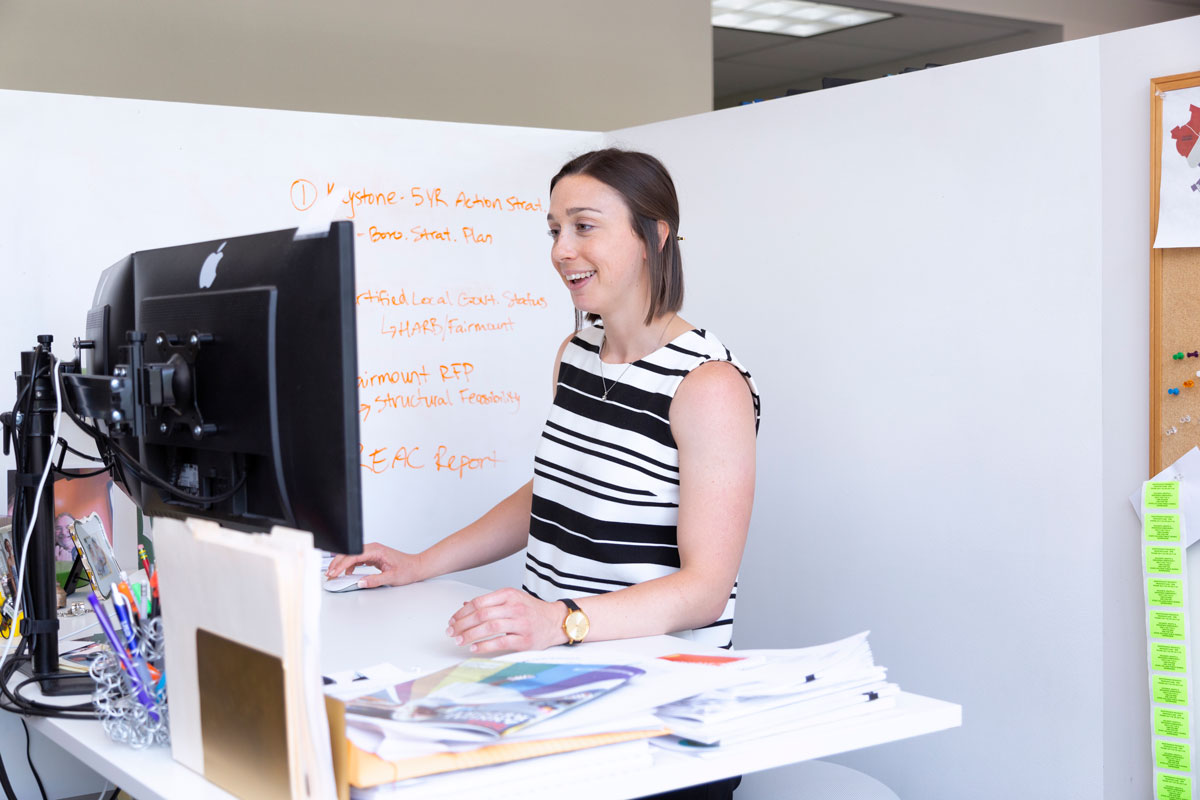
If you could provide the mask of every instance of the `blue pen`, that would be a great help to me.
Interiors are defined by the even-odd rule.
[[[117,615],[125,640],[125,647],[144,687],[150,689],[154,683],[144,659],[139,652],[139,645],[136,626],[133,621],[134,617],[128,605],[128,601],[121,593],[113,592],[113,599],[114,609]]]
[[[113,627],[105,609],[95,593],[89,593],[88,600],[96,615],[99,624],[106,636],[109,640],[116,656],[124,668],[136,697],[147,709],[149,714],[156,722],[160,719],[155,709],[154,699],[147,692],[122,643]]]

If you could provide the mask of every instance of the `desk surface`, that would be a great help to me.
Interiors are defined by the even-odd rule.
[[[652,748],[652,762],[627,770],[610,770],[571,786],[572,799],[637,797],[678,787],[812,759],[955,727],[961,724],[960,705],[904,693],[894,708],[806,731],[799,731],[725,749],[718,755],[700,759]],[[432,671],[470,656],[443,634],[450,615],[465,601],[481,593],[477,587],[451,580],[437,580],[411,586],[324,595],[322,609],[322,669],[327,674],[384,662],[408,669]],[[76,758],[140,800],[154,800],[185,797],[201,800],[228,800],[233,797],[172,759],[168,747],[137,751],[110,741],[96,722],[38,719],[30,724]],[[594,649],[601,660],[605,650],[636,651],[651,655],[698,649],[690,643],[670,636],[621,641],[585,643],[579,647]],[[406,784],[404,798],[448,796],[436,777]],[[561,798],[562,784],[548,780],[523,796]],[[497,779],[519,774],[520,764],[493,767]],[[477,789],[463,794],[479,797]]]

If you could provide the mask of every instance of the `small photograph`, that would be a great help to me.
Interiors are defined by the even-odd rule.
[[[82,551],[82,561],[90,576],[98,594],[102,597],[108,597],[112,583],[118,579],[119,568],[110,543],[110,536],[98,513],[92,512],[87,517],[72,522],[72,529]]]
[[[17,581],[17,566],[16,551],[14,545],[11,525],[0,527],[0,559],[3,563],[0,567],[0,592],[3,596],[3,601],[6,602],[15,597]]]

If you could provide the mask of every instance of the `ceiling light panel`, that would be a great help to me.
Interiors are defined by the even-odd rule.
[[[712,24],[717,27],[741,29],[750,31],[777,33],[801,37],[807,37],[890,18],[893,14],[801,0],[712,0]]]

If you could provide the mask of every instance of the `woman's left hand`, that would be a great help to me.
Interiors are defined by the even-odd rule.
[[[485,653],[505,651],[536,650],[567,642],[562,626],[566,613],[565,605],[543,601],[517,589],[505,588],[478,597],[466,603],[451,618],[447,634],[459,645],[469,645],[472,653]]]

